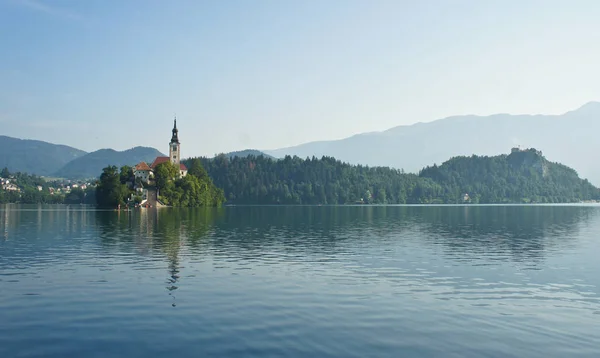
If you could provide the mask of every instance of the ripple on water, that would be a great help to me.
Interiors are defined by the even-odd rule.
[[[588,253],[598,251],[600,244],[584,235],[600,234],[599,211],[541,209],[456,207],[368,208],[356,207],[321,210],[317,216],[310,208],[238,208],[207,224],[208,218],[188,211],[145,211],[120,216],[116,213],[71,213],[70,219],[86,223],[75,230],[43,211],[41,222],[48,227],[38,231],[37,211],[19,214],[19,226],[9,226],[11,240],[0,243],[0,309],[0,356],[130,356],[359,357],[392,356],[433,357],[595,357],[600,339],[600,292],[595,277],[600,267]]]

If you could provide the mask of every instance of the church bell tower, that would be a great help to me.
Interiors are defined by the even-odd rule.
[[[180,149],[180,143],[178,137],[178,130],[176,126],[176,116],[174,119],[174,126],[172,130],[172,136],[171,140],[169,144],[169,154],[170,162],[173,163],[178,169],[180,166],[180,160],[181,156]]]

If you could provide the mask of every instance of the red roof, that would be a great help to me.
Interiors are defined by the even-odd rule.
[[[151,169],[145,162],[141,162],[135,166],[135,170],[138,171],[150,171]]]
[[[153,162],[150,167],[153,169],[154,169],[160,164],[167,162],[169,162],[170,158],[168,157],[157,157]],[[185,171],[187,171],[187,167],[182,163],[180,163],[180,170]]]
[[[168,162],[169,161],[169,157],[165,157],[167,156],[163,157],[156,157],[154,161],[153,162],[150,167],[153,169],[155,169],[156,166],[162,163]]]

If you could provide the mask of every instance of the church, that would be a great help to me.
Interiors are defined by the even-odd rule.
[[[180,162],[181,158],[181,145],[178,136],[178,130],[176,124],[176,117],[174,120],[174,126],[172,130],[172,136],[169,145],[169,156],[162,156],[156,157],[150,166],[145,162],[141,162],[134,167],[134,175],[137,180],[138,178],[143,182],[147,183],[154,175],[154,171],[158,165],[169,161],[177,167],[179,168],[180,176],[183,177],[187,175],[187,169],[185,165]]]

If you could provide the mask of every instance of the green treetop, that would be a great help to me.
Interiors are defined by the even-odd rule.
[[[120,173],[116,166],[109,166],[104,168],[97,186],[96,189],[96,200],[98,205],[102,207],[114,207],[118,205],[124,205],[131,192],[130,191],[125,183],[121,182],[122,174],[127,172],[127,168],[122,168]]]
[[[173,163],[169,162],[165,162],[156,166],[154,173],[154,178],[157,189],[161,190],[166,188],[169,182],[171,182],[179,177],[179,171],[177,167]]]
[[[190,161],[190,168],[187,175],[182,178],[179,177],[179,171],[177,167],[169,162],[158,165],[155,171],[155,177],[156,185],[159,190],[161,200],[167,205],[183,207],[193,207],[220,206],[224,201],[224,196],[223,191],[215,187],[202,165],[199,159]]]

